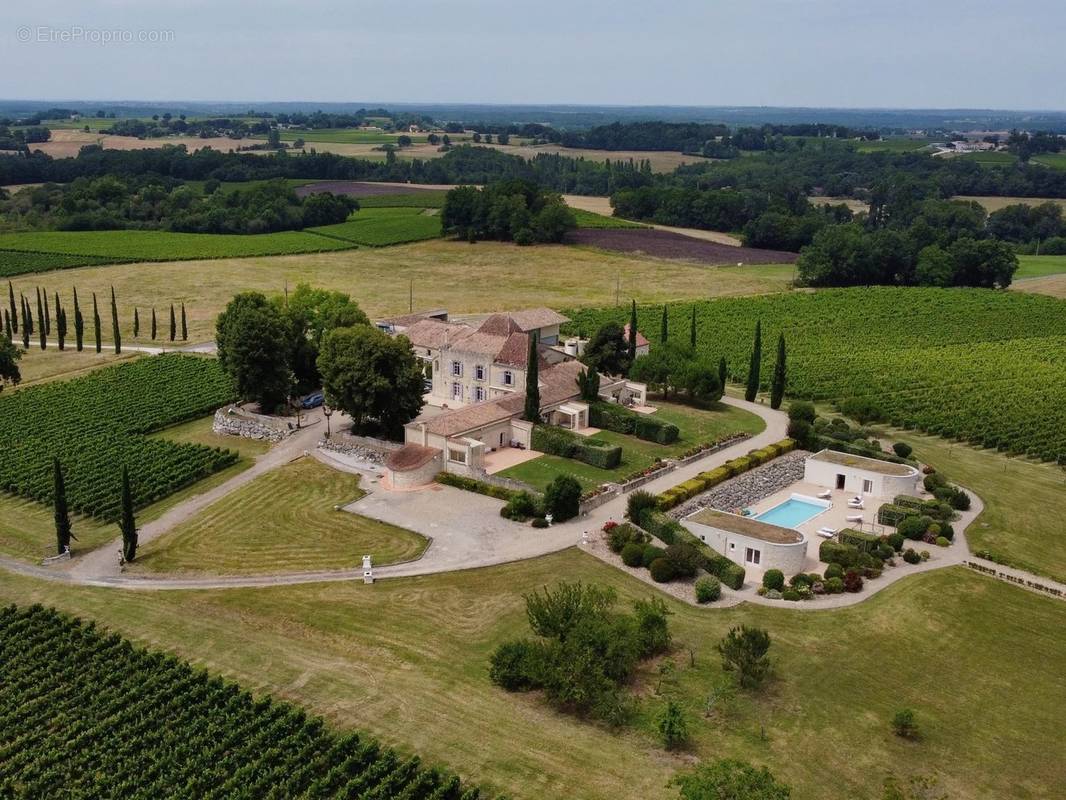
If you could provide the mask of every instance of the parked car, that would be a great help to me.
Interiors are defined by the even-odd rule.
[[[301,404],[302,408],[307,409],[316,408],[324,404],[324,393],[320,391],[309,394],[303,398]]]

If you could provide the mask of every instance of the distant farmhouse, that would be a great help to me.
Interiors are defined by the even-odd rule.
[[[582,344],[576,340],[560,341],[560,326],[569,319],[548,308],[538,308],[491,315],[478,325],[450,321],[446,311],[438,310],[382,320],[376,324],[387,333],[408,337],[415,355],[424,363],[427,377],[426,412],[405,427],[406,455],[394,464],[418,464],[402,476],[394,469],[393,484],[425,482],[425,477],[443,469],[476,477],[483,472],[484,453],[508,447],[529,448],[533,424],[522,419],[531,336],[536,335],[541,421],[579,431],[588,426],[589,405],[579,400],[578,376],[589,368],[577,360]],[[599,395],[604,400],[628,406],[645,406],[648,387],[624,378],[600,375]],[[637,345],[648,346],[641,335]],[[423,448],[419,458],[414,448]]]

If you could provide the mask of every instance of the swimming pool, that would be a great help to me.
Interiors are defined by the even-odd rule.
[[[826,510],[832,505],[825,501],[794,495],[791,498],[755,516],[755,520],[788,528],[795,528]]]

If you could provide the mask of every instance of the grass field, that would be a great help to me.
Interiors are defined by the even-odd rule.
[[[424,134],[403,134],[343,128],[345,129],[320,129],[303,131],[297,130],[288,130],[280,132],[281,140],[287,142],[292,142],[298,139],[302,139],[309,144],[322,143],[396,144],[400,135],[409,135],[414,143],[425,143],[428,137]],[[453,142],[458,137],[449,135]]]
[[[1018,256],[1019,268],[1014,277],[1016,280],[1021,279],[1037,278],[1066,273],[1066,256]]]
[[[1004,151],[977,151],[979,152],[962,153],[950,157],[963,159],[985,165],[992,165],[996,166],[1013,164],[1017,162],[1018,158],[1014,154]]]
[[[1066,212],[1066,199],[1056,198],[1005,196],[961,196],[957,195],[952,197],[953,200],[968,201],[975,201],[982,205],[987,212],[991,213],[1010,205],[1017,205],[1021,204],[1033,206],[1049,203],[1059,204]]]
[[[694,744],[678,756],[666,754],[656,744],[648,721],[664,701],[654,695],[654,677],[645,673],[637,686],[641,709],[634,728],[617,733],[550,710],[538,696],[509,695],[488,683],[486,658],[498,643],[528,631],[521,594],[564,579],[615,585],[624,600],[655,591],[589,556],[571,550],[549,557],[491,569],[414,579],[248,590],[152,593],[69,587],[10,575],[0,585],[0,602],[43,602],[100,622],[143,643],[173,651],[209,668],[306,706],[341,728],[359,727],[434,761],[452,764],[520,800],[558,796],[598,800],[677,797],[664,787],[669,776],[694,758],[738,757],[765,764],[794,787],[794,800],[834,797],[879,799],[884,775],[936,774],[951,798],[1000,797],[1053,800],[1066,780],[1066,762],[1050,756],[1061,739],[1061,665],[1066,662],[1066,605],[957,568],[904,579],[856,606],[836,611],[798,613],[784,608],[695,609],[665,597],[678,650],[677,688],[668,690],[688,713]],[[734,624],[756,624],[770,631],[778,678],[762,696],[741,695],[710,716],[704,716],[707,696],[724,678],[713,644]],[[907,705],[916,709],[923,739],[914,743],[895,738],[887,723],[894,711]]]
[[[524,482],[542,490],[559,474],[572,474],[586,491],[609,481],[614,481],[652,465],[656,458],[674,457],[704,442],[713,441],[733,433],[757,434],[765,428],[762,418],[732,406],[718,405],[712,410],[705,411],[673,403],[654,402],[658,409],[655,416],[677,425],[680,431],[679,441],[671,445],[661,445],[639,439],[634,436],[607,431],[596,434],[597,438],[623,447],[623,459],[619,467],[611,470],[600,469],[575,460],[551,455],[544,455],[502,471],[500,475]]]
[[[1066,507],[1066,472],[1063,468],[1018,458],[1010,458],[995,451],[978,449],[946,441],[942,438],[889,429],[885,436],[912,444],[916,457],[944,471],[951,479],[976,492],[985,502],[986,510],[966,533],[972,550],[986,549],[1014,566],[1066,582],[1066,539],[1061,516],[1048,510]]]
[[[282,257],[119,265],[40,274],[14,279],[15,292],[33,292],[37,286],[68,298],[73,284],[86,299],[94,291],[106,298],[113,284],[118,295],[124,331],[129,329],[134,304],[142,310],[150,306],[169,309],[169,303],[186,303],[191,343],[213,338],[215,317],[238,290],[260,290],[272,296],[301,283],[347,292],[372,316],[404,313],[410,308],[412,286],[414,309],[445,306],[454,313],[473,313],[543,306],[559,307],[614,303],[616,295],[623,304],[632,296],[640,302],[657,303],[674,299],[773,292],[785,289],[793,274],[792,267],[707,268],[640,257],[605,254],[557,245],[522,248],[497,242],[464,243],[439,240],[404,246]]]
[[[1062,152],[1058,153],[1050,153],[1032,157],[1031,162],[1040,164],[1057,169],[1066,169],[1066,153]]]
[[[163,537],[145,545],[133,567],[138,571],[207,574],[242,574],[358,568],[363,554],[372,554],[375,564],[383,565],[417,558],[428,544],[422,535],[333,508],[363,497],[358,477],[328,467],[308,457],[263,475],[202,512]]]
[[[856,150],[861,153],[889,152],[894,153],[905,153],[919,151],[931,145],[931,140],[920,140],[905,138],[891,138],[886,140],[876,141],[864,141],[856,143]]]

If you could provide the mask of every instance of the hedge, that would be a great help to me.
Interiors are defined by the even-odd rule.
[[[700,554],[700,566],[730,588],[740,589],[745,579],[745,570],[742,566],[719,554],[702,542],[678,522],[662,512],[651,508],[644,508],[640,513],[640,519],[636,521],[639,526],[668,545],[684,542],[689,543],[696,547]]]
[[[797,443],[791,439],[786,439],[758,450],[754,450],[745,456],[735,458],[712,470],[700,473],[692,478],[657,495],[657,507],[664,512],[729,479],[795,449]]]
[[[678,439],[680,432],[676,425],[649,415],[638,414],[617,404],[598,402],[590,405],[589,418],[590,426],[625,434],[635,435],[639,438],[661,444],[671,444]]]
[[[617,445],[604,446],[592,443],[580,436],[560,427],[536,425],[533,430],[531,441],[531,449],[566,458],[571,458],[601,469],[608,470],[616,468],[622,461],[622,447]]]
[[[915,512],[911,509],[893,504],[887,503],[881,506],[878,511],[878,520],[879,524],[895,527],[907,516]]]
[[[925,501],[921,498],[908,495],[898,495],[893,498],[892,504],[904,508],[917,510],[921,509]]]
[[[862,552],[871,553],[875,553],[880,543],[880,538],[875,534],[863,532],[852,529],[842,529],[838,535],[838,539],[841,544],[850,545],[855,547]]]
[[[494,485],[449,472],[443,471],[438,473],[435,479],[438,483],[508,501],[520,492]]]
[[[860,552],[858,548],[852,545],[823,540],[819,549],[819,558],[822,562],[839,564],[846,569],[855,565],[860,559]]]

